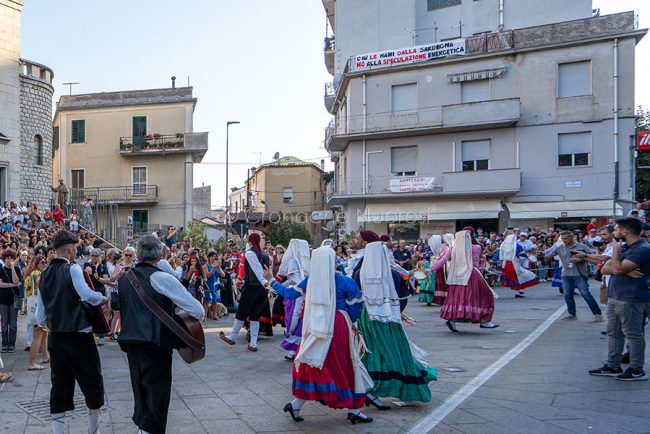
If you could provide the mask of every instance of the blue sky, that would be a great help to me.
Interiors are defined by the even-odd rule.
[[[323,84],[332,79],[325,69],[323,58],[323,38],[325,34],[325,15],[321,0],[194,0],[181,2],[165,0],[26,0],[22,18],[22,57],[51,66],[54,71],[55,99],[69,91],[63,82],[80,82],[72,90],[77,93],[168,87],[172,75],[177,76],[177,85],[186,85],[189,77],[198,101],[194,119],[194,131],[210,131],[210,147],[203,164],[195,166],[195,186],[213,185],[213,206],[223,205],[225,196],[225,124],[229,119],[242,122],[230,128],[230,186],[243,185],[247,167],[259,164],[260,154],[263,162],[269,161],[275,152],[317,161],[328,156],[322,147],[323,131],[330,118],[323,105]],[[594,7],[600,7],[603,14],[635,9],[640,15],[642,28],[650,26],[650,0],[594,0]],[[637,48],[637,76],[650,69],[650,35]],[[650,107],[650,85],[637,78],[637,103]]]

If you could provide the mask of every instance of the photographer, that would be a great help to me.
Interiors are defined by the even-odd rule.
[[[562,284],[564,291],[565,301],[567,305],[568,313],[562,320],[576,320],[576,306],[574,296],[574,289],[577,288],[594,315],[594,322],[602,322],[602,314],[598,304],[589,291],[588,274],[587,263],[579,253],[590,253],[589,247],[581,243],[577,243],[574,234],[569,231],[562,231],[560,234],[562,244],[558,246],[554,246],[544,258],[548,260],[558,256],[562,264]]]

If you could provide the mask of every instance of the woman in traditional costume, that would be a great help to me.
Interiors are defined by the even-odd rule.
[[[293,400],[284,407],[284,411],[290,413],[293,420],[299,422],[305,420],[298,414],[306,401],[315,401],[334,409],[348,409],[348,419],[352,424],[372,422],[372,418],[365,415],[360,411],[366,400],[366,390],[372,386],[372,382],[357,353],[357,343],[353,332],[352,323],[357,320],[362,308],[361,292],[353,280],[336,272],[335,252],[331,247],[325,246],[312,251],[311,274],[293,289],[274,280],[270,269],[265,269],[265,277],[271,280],[271,288],[288,299],[296,299],[305,296],[302,337],[292,371],[293,382],[292,387]]]
[[[433,303],[441,306],[444,304],[448,291],[448,287],[446,281],[446,266],[435,270],[435,286]],[[453,244],[454,236],[453,234],[444,234],[441,238],[441,245],[438,250],[435,260],[430,261],[432,265],[436,260],[450,252]],[[431,264],[428,269],[431,273]],[[431,239],[429,242],[432,243]]]
[[[310,270],[310,252],[307,240],[292,239],[289,244],[287,250],[284,254],[277,273],[279,280],[283,281],[284,286],[290,287],[294,287],[304,280],[309,274]],[[284,358],[288,360],[294,360],[296,351],[300,342],[302,335],[302,314],[304,307],[304,297],[300,296],[294,299],[283,298],[285,317],[285,338],[281,344],[282,347],[289,352]]]
[[[427,402],[431,400],[431,392],[427,383],[436,380],[436,370],[430,367],[422,358],[424,352],[410,343],[402,325],[399,296],[396,291],[394,273],[391,269],[391,254],[382,242],[374,242],[367,245],[363,264],[359,272],[355,273],[355,279],[362,289],[364,303],[364,307],[357,325],[367,347],[362,359],[374,383],[374,387],[368,390],[367,406],[372,405],[381,410],[389,410],[377,397],[395,397],[406,402],[418,401]],[[418,354],[418,358],[414,357],[412,349]]]
[[[441,318],[446,320],[447,327],[453,332],[458,332],[456,322],[480,323],[480,328],[495,328],[499,326],[491,322],[494,311],[494,294],[480,272],[477,268],[480,259],[481,251],[480,245],[472,245],[469,231],[460,231],[456,233],[452,249],[443,256],[432,266],[432,270],[436,271],[444,267],[448,261],[447,276],[448,293],[440,314]]]
[[[516,291],[515,298],[525,298],[523,291],[525,289],[537,285],[539,281],[538,277],[533,272],[522,267],[519,259],[519,255],[524,252],[523,247],[517,243],[517,237],[513,234],[509,234],[505,239],[497,252],[493,257],[493,261],[502,260],[502,265],[501,286],[510,288],[514,291]]]

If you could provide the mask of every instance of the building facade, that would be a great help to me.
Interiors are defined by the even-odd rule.
[[[480,0],[412,0],[365,2],[322,0],[334,34],[325,48],[325,61],[335,81],[326,87],[325,105],[335,117],[326,130],[325,145],[336,164],[334,180],[328,184],[328,205],[345,213],[347,232],[366,227],[401,238],[413,239],[472,225],[500,231],[509,225],[525,227],[581,224],[586,217],[620,215],[633,199],[634,74],[635,46],[647,31],[637,29],[633,12],[602,16],[591,10],[591,1],[557,2]]]
[[[304,224],[314,240],[319,240],[326,234],[321,231],[322,221],[312,219],[312,212],[323,210],[325,206],[325,196],[323,176],[323,169],[316,164],[303,161],[291,156],[287,156],[251,169],[249,178],[243,187],[232,189],[229,199],[230,213],[254,212],[258,215],[265,215],[274,220],[280,215],[295,222]],[[245,201],[248,195],[249,201]]]
[[[52,145],[52,101],[53,89],[52,85],[53,73],[49,67],[20,58],[20,23],[23,0],[0,0],[0,202],[25,200],[34,202],[42,209],[50,205],[51,194],[50,190]]]
[[[192,87],[178,88],[171,88],[62,96],[58,103],[53,125],[55,140],[58,146],[53,162],[52,183],[63,178],[70,190],[69,207],[79,209],[85,195],[91,197],[95,204],[94,222],[96,231],[107,240],[121,243],[132,233],[145,233],[163,229],[168,225],[186,226],[193,218],[193,164],[200,163],[208,148],[208,132],[193,133],[193,114],[197,100],[192,96]]]

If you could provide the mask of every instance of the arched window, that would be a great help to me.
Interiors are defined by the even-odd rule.
[[[41,135],[35,135],[34,138],[34,164],[37,165],[42,166],[43,164],[43,140]]]

